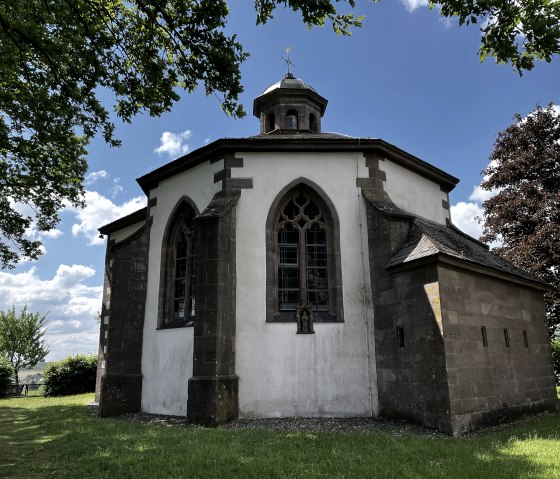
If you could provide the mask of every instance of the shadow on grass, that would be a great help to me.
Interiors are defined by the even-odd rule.
[[[385,433],[358,433],[348,434],[212,429],[206,429],[184,426],[157,426],[93,417],[84,403],[91,396],[77,396],[63,400],[34,398],[0,403],[0,478],[131,478],[253,477],[258,478],[279,477],[309,478],[340,477],[458,478],[467,477],[513,478],[526,477],[560,477],[560,443],[557,431],[560,425],[560,416],[553,415],[493,434],[459,440],[448,438],[431,438],[415,436],[395,437]]]

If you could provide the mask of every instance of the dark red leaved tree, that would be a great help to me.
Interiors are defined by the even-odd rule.
[[[484,190],[496,190],[497,194],[484,202],[484,227],[482,241],[489,242],[497,240],[502,242],[494,251],[520,268],[531,272],[550,285],[554,289],[545,295],[548,321],[551,335],[560,327],[560,112],[551,104],[545,108],[538,106],[534,112],[524,118],[517,114],[514,123],[499,134],[495,143],[488,167],[483,172],[485,178],[481,185]]]

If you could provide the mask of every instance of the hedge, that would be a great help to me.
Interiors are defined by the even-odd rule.
[[[4,397],[7,396],[7,392],[9,387],[11,387],[12,382],[12,378],[14,374],[13,368],[10,362],[6,359],[0,355],[0,397]]]
[[[44,396],[59,396],[77,394],[95,391],[96,374],[97,364],[97,355],[93,354],[90,355],[78,354],[48,364],[44,369],[43,386]]]

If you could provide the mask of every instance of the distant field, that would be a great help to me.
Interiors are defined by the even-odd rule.
[[[144,479],[207,478],[351,478],[427,478],[560,479],[560,413],[525,419],[492,432],[484,432],[460,439],[383,431],[345,434],[274,431],[259,429],[250,430],[210,429],[186,426],[172,426],[145,424],[115,419],[103,419],[93,416],[87,404],[93,400],[93,394],[58,398],[31,397],[0,400],[0,477],[7,479],[31,478],[35,479],[116,478]]]
[[[48,362],[40,362],[35,366],[31,369],[24,369],[19,371],[19,378],[20,382],[26,382],[26,379],[30,376],[32,376],[43,372],[44,369]]]

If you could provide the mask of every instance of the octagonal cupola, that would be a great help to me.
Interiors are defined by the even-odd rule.
[[[318,94],[315,90],[300,79],[296,78],[289,72],[282,80],[270,86],[259,96],[254,100],[253,115],[260,119],[260,134],[279,133],[321,133],[321,120],[327,105],[327,100]]]

